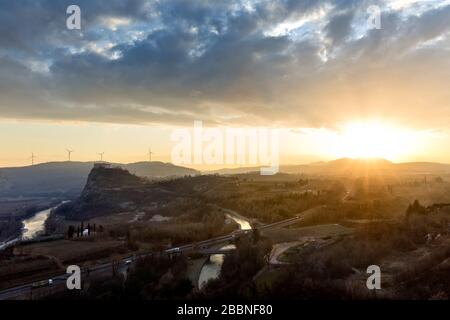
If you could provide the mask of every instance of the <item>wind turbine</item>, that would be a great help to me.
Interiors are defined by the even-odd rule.
[[[68,154],[68,159],[69,163],[71,160],[71,156],[72,152],[75,152],[73,150],[67,149],[66,150]]]
[[[34,161],[36,157],[32,151],[31,157],[27,159],[31,159],[31,165],[34,165]]]
[[[105,152],[101,152],[103,153],[98,153],[98,154],[100,157],[100,161],[103,161],[103,156]]]
[[[148,154],[149,158],[149,162],[153,161],[152,160],[152,156],[153,152],[152,153],[151,148],[149,148]]]

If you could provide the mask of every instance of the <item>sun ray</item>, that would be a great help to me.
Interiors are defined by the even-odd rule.
[[[369,121],[367,122],[355,122],[344,125],[337,139],[337,145],[335,149],[337,153],[336,156],[355,158],[363,158],[367,159],[374,158],[381,158],[393,161],[413,150],[415,138],[413,133],[409,131],[381,121]]]

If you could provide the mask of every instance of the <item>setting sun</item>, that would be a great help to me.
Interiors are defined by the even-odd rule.
[[[409,153],[414,148],[417,138],[415,133],[386,123],[375,121],[369,122],[360,122],[350,123],[344,126],[340,135],[338,135],[335,148],[336,156],[340,156],[354,158],[383,158],[391,160],[395,160]]]

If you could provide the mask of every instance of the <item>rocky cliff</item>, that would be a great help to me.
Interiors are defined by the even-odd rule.
[[[146,179],[134,175],[122,168],[118,167],[96,166],[91,171],[88,176],[86,184],[78,199],[72,203],[68,203],[60,208],[56,213],[66,216],[66,218],[76,220],[84,220],[99,216],[121,212],[132,211],[144,207],[166,202],[174,196],[173,193],[161,188],[158,184],[153,183]]]

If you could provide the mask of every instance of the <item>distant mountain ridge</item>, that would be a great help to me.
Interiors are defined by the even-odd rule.
[[[329,175],[359,175],[367,173],[395,174],[450,174],[450,164],[437,163],[431,162],[420,162],[394,163],[382,158],[362,159],[342,158],[326,162],[318,162],[309,164],[293,165],[281,165],[279,169],[280,173],[298,174],[301,173],[306,174]],[[211,171],[207,171],[202,173],[231,175],[232,174],[240,174],[260,171],[260,167],[251,167],[227,168]]]
[[[95,162],[69,162],[52,162],[23,167],[0,168],[0,197],[39,196],[78,196],[83,188],[89,173],[93,167]],[[384,159],[358,159],[343,158],[332,161],[300,165],[281,165],[279,173],[325,175],[338,175],[355,176],[369,173],[390,174],[450,174],[450,164],[427,162],[393,163]],[[198,171],[193,169],[162,162],[137,162],[126,164],[111,164],[125,169],[138,176],[153,179],[202,174]],[[205,174],[217,174],[224,175],[239,174],[251,172],[259,172],[260,167],[242,167],[238,168],[225,169],[201,172]]]
[[[368,159],[360,159],[342,158],[339,159],[319,164],[311,165],[289,166],[281,167],[280,171],[288,173],[299,170],[307,174],[322,174],[345,175],[349,174],[354,175],[359,175],[368,173],[377,174],[450,174],[450,164],[446,164],[427,162],[394,163],[382,158]]]
[[[95,162],[67,162],[52,162],[23,167],[0,168],[0,196],[35,196],[68,195],[75,196],[80,193]],[[141,162],[125,164],[120,164],[112,163],[111,165],[123,168],[138,176],[149,178],[161,178],[200,174],[197,170],[174,165],[170,163],[155,162]]]

